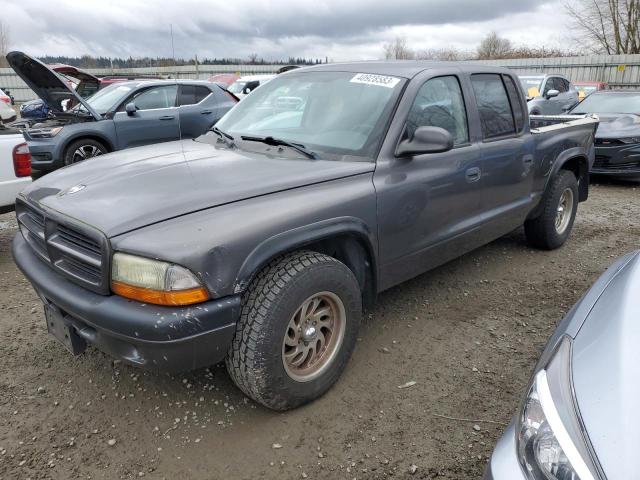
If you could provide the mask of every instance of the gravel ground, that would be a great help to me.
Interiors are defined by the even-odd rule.
[[[517,407],[532,368],[548,336],[566,311],[616,257],[640,247],[640,188],[627,184],[593,185],[591,199],[581,207],[570,241],[560,250],[545,253],[527,248],[521,230],[381,295],[375,308],[366,317],[355,353],[341,380],[326,396],[310,405],[285,414],[268,411],[240,395],[221,365],[177,376],[146,372],[115,362],[93,348],[75,359],[47,334],[39,299],[10,259],[10,242],[17,229],[12,215],[0,216],[0,479],[113,479],[117,478],[284,479],[480,478],[492,447]],[[409,388],[397,388],[408,382],[417,382]]]

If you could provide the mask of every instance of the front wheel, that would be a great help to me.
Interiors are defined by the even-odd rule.
[[[107,153],[107,148],[99,141],[91,139],[80,139],[72,143],[66,148],[64,158],[64,164],[69,165],[97,156]]]
[[[350,269],[333,257],[310,251],[302,251],[286,255],[270,263],[251,284],[243,300],[241,315],[233,342],[226,361],[228,372],[238,387],[251,398],[269,408],[279,410],[294,408],[314,400],[326,392],[337,380],[344,369],[355,345],[361,316],[362,298],[358,282]]]
[[[550,250],[558,248],[565,243],[572,229],[578,206],[578,183],[576,177],[571,171],[561,170],[552,180],[542,199],[542,212],[538,217],[526,221],[524,225],[526,237],[531,244],[538,248]]]

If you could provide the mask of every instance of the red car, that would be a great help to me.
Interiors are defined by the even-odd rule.
[[[210,76],[208,81],[213,83],[222,84],[225,88],[228,87],[241,77],[234,73],[225,73],[223,74],[218,74]]]
[[[573,82],[573,84],[578,91],[579,101],[583,101],[585,97],[594,92],[600,90],[604,90],[609,88],[607,83],[603,82]]]

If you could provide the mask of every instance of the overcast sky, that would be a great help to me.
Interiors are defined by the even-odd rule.
[[[127,57],[155,56],[171,56],[170,25],[173,25],[176,57],[245,57],[254,52],[266,59],[283,59],[292,56],[328,58],[335,61],[382,58],[382,45],[396,36],[406,37],[411,48],[418,50],[451,46],[472,51],[484,35],[493,29],[516,44],[537,47],[567,47],[570,39],[562,0],[231,0],[161,0],[151,1],[129,0],[85,1],[0,0],[2,18],[10,27],[11,48],[22,50],[34,56],[49,55],[78,56],[84,54]]]

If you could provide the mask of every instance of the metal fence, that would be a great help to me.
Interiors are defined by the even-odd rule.
[[[593,81],[606,82],[613,88],[640,88],[640,55],[591,55],[593,56],[536,58],[524,59],[473,61],[477,63],[508,67],[519,73],[559,73],[574,81]],[[175,67],[154,67],[130,69],[86,69],[95,75],[126,74],[149,75],[160,75],[176,78],[206,79],[216,73],[236,73],[244,75],[276,72],[282,65],[192,65]],[[0,68],[0,88],[10,90],[18,102],[34,99],[35,95],[10,68]]]

